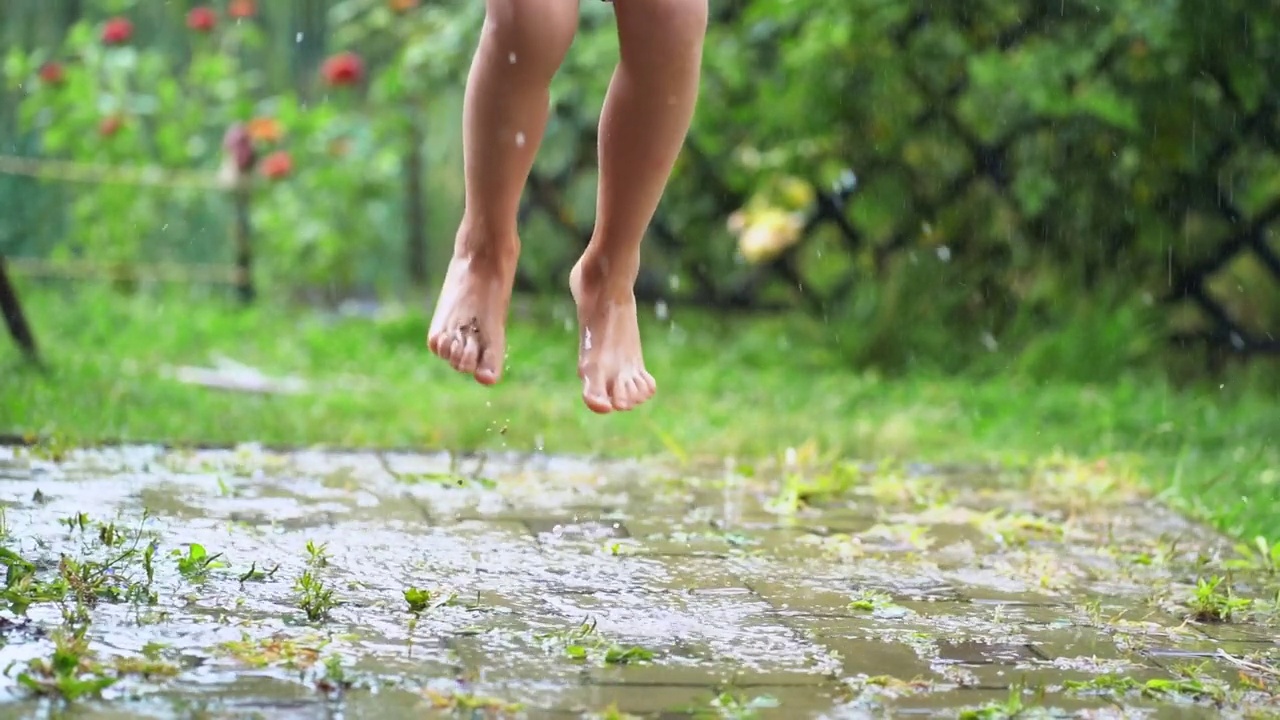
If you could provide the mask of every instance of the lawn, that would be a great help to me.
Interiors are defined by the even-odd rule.
[[[357,318],[266,306],[244,310],[221,300],[172,294],[126,297],[100,289],[23,285],[27,309],[49,363],[42,371],[24,365],[11,345],[0,346],[0,432],[80,443],[111,440],[290,445],[534,450],[558,453],[754,458],[810,442],[832,455],[864,459],[1030,462],[1058,452],[1131,464],[1160,497],[1236,536],[1275,535],[1280,512],[1280,422],[1273,396],[1241,382],[1177,391],[1153,372],[1136,372],[1101,386],[1010,377],[916,376],[889,379],[844,367],[833,358],[821,327],[794,318],[720,319],[681,311],[666,319],[649,318],[645,354],[660,387],[657,401],[629,414],[600,418],[586,411],[578,396],[570,306],[520,302],[513,311],[508,372],[501,386],[487,390],[457,375],[429,356],[422,341],[425,320],[420,309]],[[249,395],[185,385],[166,373],[176,365],[207,365],[218,354],[274,374],[294,374],[309,382],[309,392],[297,395]]]

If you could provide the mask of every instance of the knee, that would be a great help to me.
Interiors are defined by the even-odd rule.
[[[563,60],[572,43],[578,27],[578,0],[487,0],[484,30],[503,52],[509,54],[512,64],[521,69],[553,72]]]
[[[677,62],[692,53],[700,53],[708,25],[709,7],[708,0],[614,0],[624,52],[627,44],[647,46],[646,55],[655,55]]]
[[[655,12],[660,13],[672,32],[689,37],[696,37],[699,41],[705,35],[709,20],[709,0],[651,0],[655,7]]]

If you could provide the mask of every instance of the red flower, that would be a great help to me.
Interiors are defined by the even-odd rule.
[[[364,63],[357,54],[346,52],[332,56],[325,61],[320,71],[325,81],[331,86],[343,86],[357,84],[364,76]]]
[[[291,157],[286,151],[280,150],[271,153],[264,157],[261,163],[261,171],[264,176],[270,179],[275,180],[281,179],[287,176],[292,172],[293,166]]]
[[[207,33],[213,30],[216,24],[217,18],[215,11],[211,8],[207,6],[199,6],[190,10],[187,16],[186,21],[188,28],[194,31]]]
[[[231,0],[228,9],[229,16],[234,19],[246,19],[254,17],[257,9],[255,0]]]
[[[55,86],[63,84],[65,77],[65,69],[59,62],[48,62],[43,65],[38,72],[38,76],[43,83]]]
[[[106,44],[113,45],[123,44],[129,40],[133,33],[133,28],[132,24],[128,19],[121,17],[117,17],[109,20],[104,25],[101,36],[102,41]]]
[[[415,8],[420,4],[418,0],[389,0],[389,5],[393,12],[400,14],[405,13]]]
[[[112,115],[102,119],[99,125],[99,132],[102,137],[113,137],[123,126],[123,118],[117,115]]]

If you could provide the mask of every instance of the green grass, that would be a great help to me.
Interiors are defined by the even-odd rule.
[[[684,457],[763,456],[812,440],[828,451],[865,459],[897,458],[942,461],[1028,461],[1059,450],[1084,457],[1130,456],[1161,497],[1235,535],[1274,534],[1280,511],[1280,426],[1275,396],[1240,380],[1200,389],[1174,390],[1155,373],[1137,372],[1102,385],[1035,381],[1018,377],[914,376],[890,379],[841,367],[824,327],[792,318],[725,320],[676,312],[676,322],[651,320],[645,330],[647,360],[661,387],[656,401],[632,413],[600,419],[582,407],[575,371],[576,340],[567,305],[544,303],[513,310],[508,375],[496,389],[481,388],[430,357],[423,344],[425,316],[417,311],[379,319],[342,319],[313,312],[260,308],[241,310],[223,301],[169,295],[129,298],[84,287],[78,291],[24,286],[25,303],[49,363],[42,372],[23,365],[13,347],[0,344],[0,432],[43,435],[84,444],[106,439],[205,443],[257,441],[267,444],[530,450],[618,455],[671,454]],[[312,383],[314,392],[301,396],[254,396],[190,387],[163,376],[166,365],[207,364],[216,352],[271,373],[295,373]]]

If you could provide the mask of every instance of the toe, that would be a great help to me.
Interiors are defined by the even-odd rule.
[[[502,367],[505,357],[505,350],[503,344],[499,343],[492,343],[481,349],[474,375],[477,382],[486,385],[494,385],[499,381],[502,371]]]
[[[476,371],[481,350],[481,345],[478,337],[473,336],[469,336],[464,341],[461,355],[456,366],[459,372],[472,374]]]
[[[445,334],[437,339],[437,355],[446,362],[451,362],[454,352],[454,342],[452,336]]]
[[[604,377],[588,368],[584,368],[580,371],[583,378],[583,399],[588,408],[599,414],[605,414],[613,411],[613,404],[609,395]]]
[[[640,375],[642,388],[646,391],[646,399],[650,398],[657,393],[657,384],[655,378],[647,371],[642,370]]]
[[[443,358],[448,346],[447,343],[447,338],[444,334],[437,331],[429,334],[427,343],[430,351],[434,354]]]
[[[637,403],[637,397],[638,393],[634,378],[624,378],[617,381],[614,385],[611,395],[611,400],[614,410],[625,411],[632,409]]]
[[[465,341],[459,337],[454,337],[449,344],[449,351],[448,360],[451,366],[457,371],[461,371],[461,365],[465,348]]]

